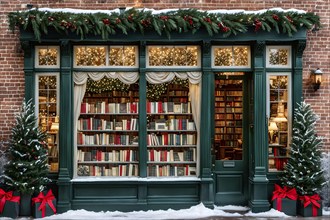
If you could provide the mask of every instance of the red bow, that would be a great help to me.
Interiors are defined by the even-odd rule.
[[[297,200],[298,196],[298,195],[295,188],[290,188],[286,186],[285,185],[282,189],[279,185],[275,184],[275,191],[274,189],[273,194],[272,201],[276,199],[277,199],[277,210],[281,211],[282,209],[282,199],[284,198],[288,198],[292,200]]]
[[[13,196],[13,192],[12,191],[8,192],[6,192],[2,189],[0,189],[0,213],[2,213],[5,205],[6,201],[10,201],[19,203],[20,201],[20,196]]]
[[[46,208],[46,204],[48,204],[51,209],[53,210],[54,214],[56,214],[56,208],[54,206],[52,201],[56,198],[55,197],[52,192],[53,191],[49,190],[45,197],[41,191],[38,196],[34,198],[32,198],[32,204],[37,203],[41,203],[38,209],[38,210],[42,211],[42,217],[45,217]]]
[[[303,203],[304,204],[304,208],[305,208],[310,204],[312,204],[312,214],[313,216],[317,216],[317,208],[318,210],[321,206],[320,203],[317,202],[321,199],[319,195],[317,194],[315,194],[311,196],[306,195],[302,196],[299,197],[299,198]]]

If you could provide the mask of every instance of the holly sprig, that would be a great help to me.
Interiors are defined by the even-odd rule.
[[[222,33],[224,37],[247,32],[249,28],[253,27],[255,32],[276,30],[277,33],[285,33],[290,36],[300,28],[314,29],[318,30],[321,25],[319,16],[313,13],[282,12],[273,10],[269,10],[263,13],[254,14],[238,13],[233,14],[221,13],[211,13],[194,9],[181,9],[165,13],[157,14],[153,14],[149,11],[132,8],[120,13],[115,12],[110,14],[102,13],[93,13],[89,14],[81,13],[52,12],[35,9],[26,11],[13,12],[9,13],[9,29],[14,30],[18,27],[24,30],[32,30],[36,39],[40,41],[42,34],[47,35],[50,29],[54,29],[57,33],[64,34],[75,33],[83,39],[90,35],[97,35],[102,37],[102,39],[108,39],[109,35],[114,35],[119,32],[128,35],[129,33],[138,31],[143,34],[149,30],[154,30],[160,35],[165,34],[169,39],[172,32],[181,33],[189,32],[194,33],[204,28],[211,37],[214,34]]]

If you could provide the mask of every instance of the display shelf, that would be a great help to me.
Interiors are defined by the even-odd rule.
[[[214,141],[216,154],[216,159],[221,160],[242,160],[243,120],[243,93],[242,80],[238,79],[215,79],[215,120],[214,124],[215,128],[215,137]]]

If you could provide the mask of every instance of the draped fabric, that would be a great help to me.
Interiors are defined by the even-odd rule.
[[[192,111],[193,118],[196,126],[197,132],[197,155],[200,155],[200,126],[201,104],[201,86],[202,72],[146,72],[146,79],[149,83],[154,84],[159,84],[172,81],[176,77],[182,79],[189,79],[189,99],[191,103]],[[81,103],[85,94],[88,77],[89,78],[95,81],[100,80],[105,77],[114,79],[118,79],[122,82],[126,84],[131,84],[136,83],[139,79],[139,72],[74,72],[73,76],[74,82],[74,134],[76,138],[77,136],[77,123],[79,118],[81,107]],[[196,166],[197,176],[199,176],[200,164],[199,157],[197,157]],[[77,146],[77,138],[74,139],[74,146]],[[75,170],[77,170],[77,163],[75,163]],[[73,156],[76,157],[76,154]]]
[[[202,74],[200,73],[202,72],[147,72],[146,75],[146,79],[149,83],[154,84],[159,84],[172,81],[175,77],[182,79],[188,79],[190,84],[196,84],[200,83]]]

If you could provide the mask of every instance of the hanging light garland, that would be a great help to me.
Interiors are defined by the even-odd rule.
[[[147,86],[147,99],[150,101],[155,101],[159,100],[162,95],[166,94],[169,88],[169,85],[175,85],[180,87],[181,88],[189,88],[189,83],[187,79],[181,79],[176,77],[170,82],[168,82],[160,84],[152,84],[148,83]]]
[[[115,91],[128,92],[130,87],[131,86],[122,82],[118,79],[108,78],[105,77],[100,80],[96,81],[94,81],[90,79],[87,80],[87,84],[86,91],[88,93],[98,93]]]

